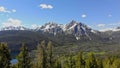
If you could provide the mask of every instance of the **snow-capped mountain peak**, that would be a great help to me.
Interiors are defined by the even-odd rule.
[[[116,27],[118,28],[108,28],[100,30],[98,31],[102,32],[113,31],[113,32],[116,31],[120,31],[120,27]]]
[[[95,33],[95,31],[90,28],[86,25],[80,22],[77,22],[73,20],[69,23],[64,25],[63,24],[59,24],[52,22],[46,23],[45,25],[37,27],[34,29],[30,29],[29,27],[29,29],[25,27],[21,26],[13,27],[15,26],[4,27],[0,30],[2,31],[7,30],[27,30],[40,31],[55,34],[53,35],[60,34],[64,34],[62,33],[67,34],[71,34],[75,36],[77,40],[80,39],[81,36],[85,36],[89,38],[90,39],[91,39],[89,35],[91,33]]]
[[[47,23],[45,25],[41,26],[41,30],[47,30],[55,28],[59,26],[58,24],[51,22]]]
[[[39,30],[43,31],[44,32],[53,33],[55,35],[58,33],[62,32],[62,27],[61,29],[62,25],[52,22],[48,22],[50,23],[46,23],[45,25],[41,26]]]
[[[27,30],[28,28],[21,26],[16,26],[18,27],[12,26],[9,26],[1,28],[1,31],[8,30]]]
[[[62,24],[57,24],[53,22],[51,22],[47,23],[39,28],[39,30],[42,30],[40,31],[51,33],[55,35],[58,33],[72,34],[76,37],[77,41],[81,35],[82,37],[83,35],[88,37],[90,39],[89,33],[92,32],[90,33],[95,33],[91,31],[93,30],[84,24],[80,22],[77,22],[73,20],[69,23],[64,25]]]
[[[89,35],[90,31],[92,34],[91,30],[93,30],[84,24],[80,22],[77,22],[73,20],[68,24],[67,23],[65,27],[66,29],[65,33],[66,31],[68,34],[72,34],[75,35],[75,36],[77,40],[80,39],[80,36],[86,36],[91,40],[90,36]]]

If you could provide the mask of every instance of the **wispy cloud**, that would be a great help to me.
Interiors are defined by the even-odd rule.
[[[100,31],[108,31],[109,30],[116,31],[116,28],[120,26],[120,23],[118,22],[116,23],[110,23],[106,24],[108,23],[104,24],[97,24],[95,27]]]
[[[12,9],[12,12],[16,12],[16,10],[14,9]]]
[[[82,18],[86,18],[88,16],[86,14],[82,14],[81,16]]]
[[[9,18],[7,21],[2,23],[2,27],[15,26],[13,27],[21,26],[21,21],[17,19]]]
[[[109,26],[120,26],[120,22],[116,22],[118,23],[111,23],[107,25]]]
[[[0,6],[0,12],[4,12],[9,13],[11,12],[5,8],[6,7]]]
[[[103,29],[98,30],[102,32],[103,32],[111,30],[114,30],[114,28],[105,28]]]
[[[40,4],[39,7],[43,9],[53,9],[53,6],[48,4]]]
[[[0,6],[0,12],[7,13],[12,13],[13,11],[13,13],[17,11],[15,9],[9,10],[3,6]]]

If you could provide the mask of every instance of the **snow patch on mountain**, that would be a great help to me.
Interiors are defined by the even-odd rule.
[[[21,26],[13,27],[15,26],[7,26],[9,27],[5,27],[1,28],[1,31],[8,30],[28,30],[28,28]]]
[[[98,31],[102,32],[111,31],[120,31],[120,28],[116,27],[118,28],[108,28],[100,30]]]
[[[62,24],[57,24],[53,22],[46,23],[45,25],[41,26],[34,26],[37,28],[32,29],[34,28],[29,29],[31,28],[28,28],[21,26],[14,27],[14,26],[5,27],[1,29],[2,31],[5,30],[28,30],[39,31],[51,33],[54,35],[56,35],[60,33],[61,34],[65,33],[66,34],[71,34],[75,36],[78,41],[81,37],[81,36],[85,36],[89,38],[91,41],[91,37],[88,35],[91,33],[97,33],[97,31],[93,30],[84,24],[80,22],[77,22],[73,20],[69,23],[64,25]]]

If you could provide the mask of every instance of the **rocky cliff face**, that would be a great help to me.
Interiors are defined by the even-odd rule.
[[[27,30],[40,31],[52,34],[56,35],[57,34],[63,34],[61,33],[67,34],[71,34],[75,36],[77,40],[80,39],[81,36],[85,36],[89,38],[91,41],[91,37],[89,35],[90,33],[94,33],[97,32],[93,30],[86,25],[80,22],[77,22],[73,20],[69,23],[64,25],[65,24],[59,24],[52,22],[47,23],[44,25],[40,27],[36,27],[36,29],[27,28],[22,26],[15,27],[11,26],[2,28],[1,31],[8,30]]]

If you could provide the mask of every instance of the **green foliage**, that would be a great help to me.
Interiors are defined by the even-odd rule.
[[[86,59],[86,64],[87,68],[97,68],[97,63],[95,57],[93,53],[90,53],[87,60]]]
[[[79,68],[85,68],[85,62],[83,58],[83,54],[82,53],[84,52],[79,52],[77,56],[76,67]]]
[[[11,57],[10,56],[10,52],[7,46],[7,43],[0,43],[0,68],[10,68],[10,63]]]
[[[53,45],[51,41],[49,41],[47,45],[45,41],[42,41],[42,42],[38,44],[37,49],[35,52],[35,60],[31,59],[30,55],[28,51],[28,48],[24,45],[26,44],[22,44],[21,51],[17,57],[18,63],[14,65],[10,65],[10,60],[11,60],[10,55],[10,53],[6,43],[0,43],[0,68],[10,68],[10,66],[13,68],[120,68],[120,58],[117,54],[117,56],[107,56],[109,55],[102,57],[98,56],[98,54],[97,54],[93,52],[93,53],[91,52],[85,53],[81,51],[77,53],[73,53],[72,51],[67,54],[62,55],[58,55],[57,53],[57,55],[53,52],[55,52],[54,49]],[[34,63],[34,65],[31,64]],[[102,53],[101,55],[103,55]]]
[[[97,68],[103,68],[103,60],[101,59],[96,59],[97,64]]]
[[[58,56],[55,61],[54,68],[62,68],[61,64],[61,60],[59,56]]]
[[[47,47],[47,58],[48,64],[48,68],[53,68],[53,46],[51,41],[49,41]]]
[[[35,64],[36,68],[47,68],[47,56],[45,46],[45,41],[43,41],[39,44],[38,44],[36,52],[36,56],[35,61],[36,63]]]
[[[28,48],[24,45],[26,44],[22,44],[22,46],[20,50],[21,50],[21,51],[17,57],[18,63],[17,64],[17,68],[31,68],[31,59],[29,55]]]
[[[118,57],[113,57],[105,58],[107,57],[102,58],[97,56],[98,54],[99,53],[95,53],[89,52],[86,54],[85,52],[85,56],[81,50],[80,52],[76,54],[72,53],[61,55],[56,55],[55,57],[54,53],[54,49],[53,46],[51,42],[48,43],[48,45],[45,45],[45,41],[43,41],[42,43],[41,41],[41,45],[40,43],[37,48],[37,53],[36,53],[38,60],[37,58],[36,62],[43,62],[37,65],[39,66],[39,65],[43,67],[36,67],[39,68],[120,68],[120,58]],[[99,54],[101,55],[104,55],[105,53],[103,54],[103,53],[103,52]],[[44,63],[46,64],[43,64]]]

